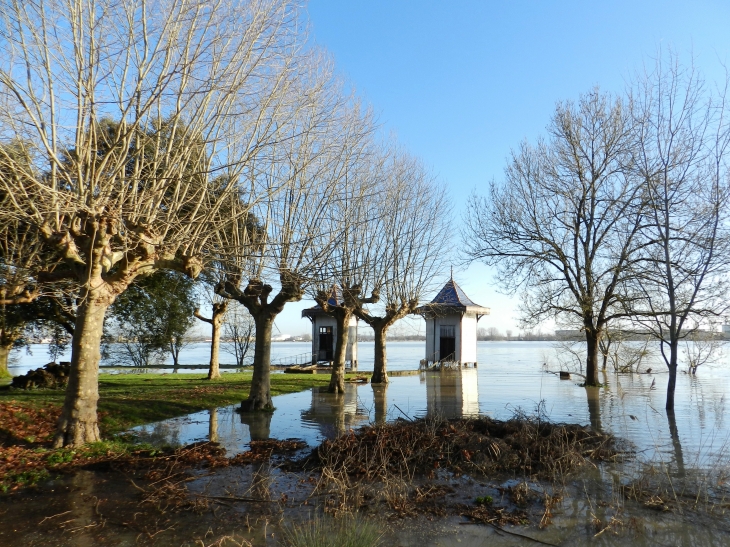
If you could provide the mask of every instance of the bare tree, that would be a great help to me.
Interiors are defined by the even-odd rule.
[[[235,301],[233,301],[223,326],[224,334],[227,343],[225,351],[232,355],[235,359],[237,366],[242,367],[246,364],[246,360],[252,348],[255,336],[255,323],[253,318],[244,306]]]
[[[666,63],[660,56],[653,71],[640,77],[633,90],[634,118],[639,131],[634,163],[642,182],[643,198],[647,204],[642,238],[643,248],[642,259],[636,266],[630,310],[639,325],[649,329],[660,342],[662,356],[669,370],[666,409],[673,410],[680,341],[690,335],[704,322],[720,316],[727,310],[729,242],[727,227],[730,196],[727,165],[730,128],[727,118],[727,84],[717,93],[709,92],[695,69],[683,67],[673,54]]]
[[[716,332],[714,324],[710,324],[710,329],[703,331],[698,328],[693,328],[691,333],[684,340],[683,354],[688,368],[689,373],[695,375],[699,366],[716,363],[724,356],[724,349],[727,342]]]
[[[391,152],[383,167],[384,171],[383,181],[377,189],[375,217],[369,230],[373,235],[365,244],[369,250],[369,259],[363,277],[369,277],[379,299],[375,306],[366,307],[363,299],[358,300],[353,312],[373,329],[375,342],[374,367],[371,383],[388,383],[387,370],[386,335],[389,328],[397,321],[414,312],[425,295],[433,290],[433,281],[444,273],[450,254],[447,247],[451,217],[450,204],[444,187],[438,184],[418,160],[395,148]]]
[[[328,390],[332,393],[345,393],[345,365],[351,319],[355,316],[356,310],[366,303],[376,303],[379,299],[379,288],[368,274],[374,266],[373,261],[374,237],[378,213],[376,202],[387,197],[381,194],[382,156],[374,150],[369,150],[360,161],[351,162],[347,175],[338,185],[337,196],[326,222],[329,232],[338,235],[332,242],[331,251],[326,260],[319,263],[314,282],[310,287],[311,295],[323,310],[335,318],[337,334],[332,365],[331,379]],[[370,296],[363,296],[369,292]]]
[[[159,269],[174,269],[195,277],[202,267],[201,254],[211,237],[229,221],[220,214],[221,204],[242,179],[251,179],[251,166],[277,138],[278,122],[293,109],[288,87],[294,81],[299,48],[296,9],[285,0],[228,1],[216,3],[131,0],[127,2],[42,0],[31,4],[2,0],[0,27],[0,139],[27,147],[22,155],[34,159],[29,165],[0,150],[1,161],[14,175],[2,179],[0,190],[8,199],[1,213],[4,224],[15,219],[40,231],[44,245],[64,258],[65,268],[55,270],[50,278],[71,280],[78,288],[79,302],[74,332],[71,373],[55,445],[76,445],[99,440],[97,417],[99,347],[106,308],[137,278]]]
[[[240,405],[243,411],[273,408],[270,391],[270,360],[272,327],[275,319],[287,303],[301,300],[316,274],[327,260],[339,235],[328,222],[342,194],[340,187],[359,157],[373,130],[371,115],[360,110],[334,81],[327,65],[321,67],[299,83],[307,88],[306,95],[310,101],[293,124],[285,129],[289,137],[280,144],[273,153],[276,160],[273,167],[259,173],[265,187],[279,190],[272,199],[261,202],[252,212],[262,224],[258,251],[255,256],[235,248],[247,239],[238,235],[232,243],[230,276],[215,289],[219,295],[236,300],[245,306],[255,321],[254,368],[249,398]],[[247,285],[241,290],[240,285],[243,274],[250,275]]]
[[[608,363],[610,363],[615,373],[627,373],[639,372],[640,365],[646,360],[651,360],[655,354],[649,346],[650,339],[645,336],[642,337],[641,345],[632,345],[631,340],[632,337],[630,331],[626,331],[618,328],[607,328],[599,344],[599,350],[603,358],[602,370],[606,370]]]
[[[502,185],[491,184],[488,197],[472,196],[469,202],[463,234],[468,258],[498,267],[496,277],[503,286],[514,293],[523,288],[522,323],[532,326],[547,317],[580,324],[587,342],[586,367],[586,385],[598,385],[598,343],[607,325],[615,315],[620,314],[621,284],[629,272],[641,219],[641,183],[626,167],[630,160],[634,134],[630,111],[622,101],[593,90],[576,103],[559,104],[548,128],[549,139],[534,146],[524,143],[513,153]]]
[[[196,318],[211,325],[211,346],[209,366],[208,379],[213,379],[220,378],[219,358],[221,331],[228,309],[230,301],[215,294],[214,289],[215,285],[220,281],[213,278],[212,283],[204,285],[203,293],[212,311],[210,317],[206,317],[201,314],[199,309],[195,310],[194,315]]]

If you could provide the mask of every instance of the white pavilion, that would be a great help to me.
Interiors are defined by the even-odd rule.
[[[320,305],[302,310],[302,317],[306,317],[312,322],[312,364],[323,362],[333,362],[338,333],[336,318],[324,311]],[[353,316],[350,321],[348,332],[348,340],[345,359],[346,367],[356,370],[358,359],[357,332],[358,319]],[[337,287],[333,287],[328,303],[335,306],[342,301]]]
[[[430,303],[416,309],[416,313],[422,315],[426,321],[426,354],[422,364],[425,368],[433,366],[451,365],[466,366],[470,365],[477,366],[477,325],[482,316],[490,314],[490,309],[474,303],[455,282],[452,277]]]

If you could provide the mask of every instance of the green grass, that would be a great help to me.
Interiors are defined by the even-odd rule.
[[[102,435],[106,436],[124,431],[134,426],[183,415],[206,409],[229,405],[242,401],[248,396],[252,372],[223,374],[221,379],[209,380],[202,374],[100,374],[99,385],[100,397],[98,407],[101,417],[100,426]],[[271,396],[301,391],[314,386],[329,385],[330,374],[271,374]],[[43,406],[49,403],[63,405],[64,389],[19,390],[0,387],[0,402],[13,400],[34,405]]]

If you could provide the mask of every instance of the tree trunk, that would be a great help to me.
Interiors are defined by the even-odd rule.
[[[12,350],[13,346],[11,343],[10,345],[0,345],[0,378],[10,378],[11,376],[8,369],[9,355]]]
[[[78,308],[72,344],[71,369],[63,408],[58,424],[58,429],[54,442],[54,447],[69,446],[80,446],[86,443],[100,441],[97,417],[98,385],[98,370],[100,358],[100,348],[105,313],[112,299],[103,297],[88,291],[81,299],[81,303]]]
[[[598,348],[599,330],[586,328],[587,355],[586,360],[586,386],[600,386],[598,378]]]
[[[271,335],[273,323],[275,316],[265,311],[254,315],[256,327],[252,383],[248,399],[241,403],[240,411],[265,410],[274,410],[270,392],[270,369]]]
[[[669,378],[667,389],[667,395],[665,409],[673,411],[675,407],[675,391],[677,374],[678,358],[678,340],[672,340],[670,343],[670,360],[668,364]]]
[[[387,384],[389,381],[386,368],[387,363],[386,344],[386,334],[387,326],[377,324],[373,324],[372,327],[374,331],[374,368],[371,383],[376,384]]]
[[[219,366],[219,356],[220,342],[221,328],[224,316],[223,314],[216,314],[214,310],[211,325],[212,323],[212,330],[211,351],[209,367],[208,379],[216,379],[221,377]]]
[[[339,308],[335,313],[337,327],[337,340],[330,382],[328,390],[331,393],[345,393],[345,364],[346,352],[349,335],[349,323],[352,316],[352,311],[345,308]]]

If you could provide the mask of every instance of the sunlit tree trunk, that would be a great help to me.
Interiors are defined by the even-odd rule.
[[[69,446],[79,446],[86,443],[99,441],[100,437],[97,419],[98,379],[100,356],[100,347],[106,310],[112,302],[113,298],[98,291],[88,290],[81,294],[81,302],[78,307],[73,340],[70,373],[64,404],[58,425],[58,430],[54,442],[54,447]]]
[[[211,349],[209,365],[208,379],[216,379],[221,377],[219,364],[220,346],[220,341],[221,331],[228,305],[228,300],[221,302],[214,302],[212,306],[212,314],[211,318],[204,318],[196,309],[195,317],[211,325]]]
[[[678,340],[672,340],[670,343],[670,356],[668,364],[668,368],[669,376],[667,389],[666,404],[665,406],[666,410],[673,412],[675,407],[675,392],[677,375],[678,361]]]
[[[374,368],[371,383],[376,384],[385,384],[389,382],[386,368],[387,364],[386,343],[386,334],[387,326],[381,322],[371,325],[374,332]]]
[[[258,410],[273,410],[273,404],[270,391],[270,376],[271,334],[275,316],[263,311],[253,315],[256,326],[253,371],[251,386],[248,399],[241,402],[241,410],[245,411]]]
[[[7,378],[11,376],[8,369],[9,356],[13,346],[11,345],[0,345],[0,378]]]

